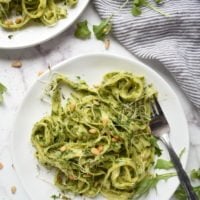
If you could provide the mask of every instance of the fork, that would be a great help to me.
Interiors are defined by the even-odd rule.
[[[189,200],[198,200],[198,198],[194,191],[190,182],[190,180],[181,163],[179,158],[174,150],[172,146],[169,138],[170,128],[169,124],[160,106],[156,97],[155,97],[153,102],[152,103],[151,107],[152,109],[152,113],[151,115],[152,119],[150,122],[150,127],[153,135],[160,139],[167,149],[169,153],[170,158],[173,164],[174,164],[174,169],[175,167],[179,179],[181,184],[185,191]]]

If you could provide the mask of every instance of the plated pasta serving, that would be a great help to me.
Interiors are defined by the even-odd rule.
[[[170,140],[179,153],[185,148],[185,153],[180,157],[185,167],[188,154],[188,135],[187,124],[182,110],[175,93],[161,77],[152,70],[139,62],[118,56],[101,54],[90,54],[73,58],[59,64],[49,72],[43,74],[29,91],[17,115],[12,142],[12,150],[15,167],[25,190],[31,199],[41,200],[54,198],[80,200],[86,199],[105,200],[103,199],[114,200],[118,199],[122,200],[143,199],[147,200],[156,199],[169,200],[178,185],[178,180],[170,163],[167,151],[157,140],[153,135],[149,126],[151,119],[151,103],[156,95],[169,121],[171,128]],[[168,163],[168,169],[164,169],[163,164]],[[183,126],[176,126],[181,121]],[[23,122],[26,117],[26,123]]]
[[[100,194],[104,195],[108,199],[127,199],[141,195],[141,187],[147,179],[153,176],[150,172],[158,146],[154,137],[151,133],[149,126],[151,111],[151,102],[156,92],[154,88],[150,85],[146,85],[144,77],[125,72],[113,72],[105,75],[102,82],[98,86],[90,87],[83,81],[74,82],[70,80],[62,74],[56,75],[50,84],[47,90],[52,99],[51,103],[52,107],[51,115],[46,116],[34,125],[32,136],[32,142],[36,150],[36,156],[40,162],[48,167],[53,167],[58,171],[55,179],[55,183],[61,190],[85,195],[90,197],[94,197]],[[70,88],[74,91],[62,106],[62,96],[61,87],[65,86]]]
[[[9,29],[15,30],[24,27],[27,23],[31,21],[35,21],[43,24],[49,26],[55,25],[59,19],[67,17],[67,9],[70,7],[74,7],[78,2],[78,0],[62,0],[58,1],[52,0],[0,0],[0,26],[4,28]]]

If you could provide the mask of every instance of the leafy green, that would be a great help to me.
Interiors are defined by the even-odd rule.
[[[184,147],[179,154],[179,155],[180,160],[183,154],[184,154],[186,149]]]
[[[158,4],[163,2],[163,0],[155,0],[156,1],[154,2]]]
[[[75,36],[76,37],[80,39],[89,39],[91,36],[91,32],[88,27],[88,23],[87,20],[83,21],[78,23],[74,34]]]
[[[50,197],[54,200],[70,200],[72,199],[64,195],[60,195],[62,194],[56,195],[54,194]]]
[[[159,146],[157,142],[157,141],[156,137],[153,137],[150,139],[151,145],[155,147],[155,153],[157,156],[161,156],[162,152],[162,151]]]
[[[154,168],[157,169],[163,169],[167,170],[173,168],[174,166],[172,162],[167,160],[162,159],[158,159]],[[183,148],[179,154],[179,155],[180,160],[185,151],[185,148]]]
[[[187,200],[187,193],[186,195],[184,188],[183,190],[182,186],[179,186],[174,195],[174,197],[178,200]],[[200,167],[199,169],[195,170],[197,169],[193,169],[190,174],[190,176],[193,180],[196,179],[200,179]],[[196,193],[199,199],[200,199],[200,186],[196,186],[194,187],[193,188],[194,192]]]
[[[132,14],[133,16],[137,16],[141,15],[142,11],[142,9],[141,11],[142,7],[147,7],[167,17],[169,16],[169,15],[163,12],[159,9],[158,9],[156,5],[151,4],[148,0],[133,0],[132,9]],[[154,0],[155,3],[158,4],[162,2],[162,0]]]
[[[77,6],[78,0],[66,0],[67,5],[71,7],[75,6],[76,4]]]
[[[140,7],[139,7],[135,5],[133,5],[132,8],[132,12],[133,16],[137,16],[141,15],[142,12]]]
[[[174,197],[178,200],[185,200],[189,199],[187,197],[187,193],[186,195],[184,188],[183,190],[182,186],[179,186],[174,195]],[[197,187],[193,187],[194,192],[195,192],[199,199],[200,199],[200,186],[195,186]]]
[[[168,174],[164,174],[152,176],[148,176],[142,181],[141,182],[137,188],[136,189],[136,193],[135,195],[136,199],[140,198],[142,195],[147,194],[149,193],[150,189],[155,188],[157,184],[160,180],[164,180],[166,181],[170,178],[176,176],[176,173],[166,173]]]
[[[145,0],[133,0],[132,12],[133,16],[137,16],[141,15],[142,11],[141,10],[142,7],[147,5],[147,1]]]
[[[57,195],[53,194],[55,195],[51,195],[51,197],[53,200],[60,199],[60,195],[61,194]]]
[[[98,25],[93,25],[93,31],[95,35],[95,37],[99,40],[104,40],[109,34],[111,30],[112,26],[111,22],[111,18],[109,16],[109,18],[102,20],[100,24]]]
[[[200,168],[196,170],[194,169],[192,170],[190,175],[192,179],[199,179],[200,181]]]
[[[166,169],[167,170],[173,168],[173,166],[174,166],[172,162],[167,160],[162,159],[158,159],[155,166],[155,169]]]
[[[7,88],[1,83],[0,84],[0,105],[3,101],[3,94],[6,92]]]

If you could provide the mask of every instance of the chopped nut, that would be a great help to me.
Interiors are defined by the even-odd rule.
[[[7,19],[7,20],[4,21],[4,24],[8,26],[13,25],[14,24],[12,20]]]
[[[71,175],[70,175],[67,177],[71,180],[76,180],[75,176]]]
[[[120,139],[120,137],[116,135],[117,136],[113,136],[111,140],[114,142],[121,140]]]
[[[71,103],[69,106],[71,112],[73,112],[74,111],[76,107],[76,103]]]
[[[95,134],[97,131],[95,128],[93,128],[89,130],[89,133]]]
[[[16,24],[20,24],[23,20],[21,17],[20,18],[16,18],[15,21]]]
[[[104,149],[103,145],[99,145],[98,148],[99,152],[101,153]]]
[[[97,101],[95,100],[93,101],[94,105],[99,105],[101,104]]]
[[[106,38],[104,41],[105,48],[106,50],[109,49],[110,45],[110,39]]]
[[[3,163],[0,162],[0,170],[3,169],[4,166]]]
[[[45,71],[40,71],[36,74],[39,76],[41,76],[44,72]]]
[[[114,137],[112,137],[111,141],[112,139],[112,142],[117,142],[117,139]]]
[[[95,155],[99,155],[100,153],[100,151],[96,148],[93,147],[91,150],[91,153]]]
[[[16,60],[12,62],[12,67],[17,68],[21,68],[22,66],[22,64],[20,60]]]
[[[103,119],[102,117],[102,122],[104,127],[108,124],[109,118],[108,117],[104,117]]]
[[[65,145],[61,147],[60,148],[61,153],[62,152],[66,151],[67,147]]]
[[[17,189],[15,188],[17,187],[13,186],[11,188],[11,193],[14,194],[15,194]]]

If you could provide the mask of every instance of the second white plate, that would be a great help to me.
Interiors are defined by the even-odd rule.
[[[54,37],[72,25],[72,24],[80,15],[84,10],[89,2],[89,0],[79,0],[79,1],[76,7],[68,10],[68,14],[67,18],[59,20],[58,23],[53,26],[48,27],[40,24],[34,24],[32,23],[23,29],[16,31],[8,31],[0,27],[0,49],[16,49],[28,47],[36,45],[46,41]],[[8,35],[12,35],[12,39],[9,39]]]

